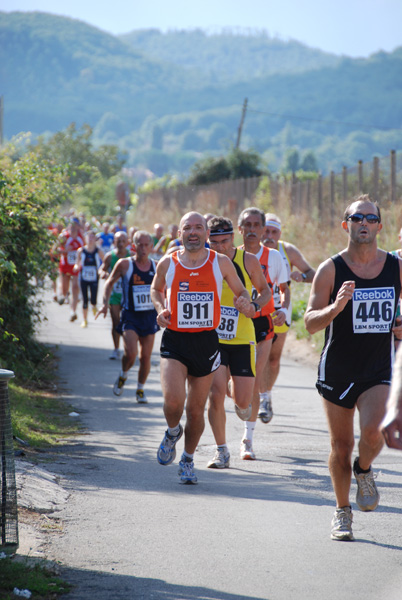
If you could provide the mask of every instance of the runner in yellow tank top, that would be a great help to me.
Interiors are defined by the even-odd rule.
[[[221,321],[217,330],[221,355],[221,366],[215,372],[209,396],[208,416],[217,446],[215,455],[207,466],[220,469],[229,467],[230,455],[226,442],[225,429],[226,418],[224,405],[228,377],[232,376],[232,394],[235,405],[235,410],[240,419],[246,421],[250,416],[255,377],[256,345],[255,330],[252,319],[238,312],[234,306],[233,293],[224,283],[221,298]],[[251,296],[252,289],[256,289],[256,296],[253,302],[254,314],[269,302],[271,293],[257,257],[234,246],[233,222],[223,217],[213,217],[208,223],[210,230],[209,243],[211,248],[231,259],[242,282]]]

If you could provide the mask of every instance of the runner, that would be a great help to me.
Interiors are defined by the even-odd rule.
[[[102,225],[102,231],[97,234],[98,247],[102,250],[105,256],[110,251],[113,244],[114,238],[114,234],[110,230],[110,223],[105,221]]]
[[[221,299],[221,321],[217,330],[219,338],[219,347],[221,355],[221,366],[215,371],[209,396],[208,417],[217,445],[215,456],[207,463],[209,468],[221,469],[230,467],[230,455],[226,442],[225,426],[226,416],[224,405],[228,378],[232,376],[232,387],[231,392],[235,405],[235,410],[240,419],[246,421],[251,415],[251,402],[253,394],[255,373],[256,347],[255,332],[252,320],[244,314],[239,313],[234,306],[233,293],[224,280]],[[235,247],[232,221],[223,217],[214,217],[207,223],[210,230],[209,241],[210,248],[227,256],[232,262],[240,279],[251,296],[253,287],[258,293],[252,303],[254,310],[247,316],[254,316],[270,299],[272,295],[257,258],[253,255]]]
[[[239,230],[243,237],[244,249],[257,257],[269,286],[272,288],[275,284],[279,286],[282,298],[281,305],[275,310],[273,297],[253,318],[257,342],[256,375],[253,396],[251,419],[245,423],[245,430],[241,445],[240,455],[243,460],[256,460],[252,445],[254,431],[260,407],[259,395],[263,370],[267,362],[274,335],[274,325],[282,326],[287,317],[290,300],[290,294],[287,282],[287,274],[281,256],[278,251],[261,246],[261,241],[265,227],[265,213],[257,207],[252,207],[243,210],[238,219]],[[256,293],[253,289],[253,298]]]
[[[220,365],[219,341],[216,331],[220,321],[220,298],[223,278],[236,296],[235,307],[241,314],[254,311],[249,295],[236,273],[234,266],[227,257],[204,247],[209,232],[204,216],[194,211],[182,216],[179,229],[184,248],[162,258],[158,265],[156,275],[151,288],[152,299],[158,314],[158,325],[166,328],[162,336],[161,351],[161,381],[164,398],[164,412],[168,427],[157,453],[159,464],[170,465],[176,456],[176,444],[184,432],[180,422],[186,404],[186,416],[184,451],[179,464],[179,480],[185,484],[197,483],[193,459],[196,448],[204,428],[204,411],[214,372]],[[188,389],[186,403],[186,384]],[[167,294],[165,303],[165,287]]]
[[[61,279],[62,295],[59,301],[61,305],[67,300],[71,281],[71,308],[70,321],[74,322],[77,318],[76,309],[78,303],[79,293],[78,273],[74,269],[77,257],[77,250],[85,244],[79,233],[79,224],[78,219],[74,218],[70,223],[68,229],[61,234],[64,239],[64,244],[59,246],[60,258],[59,270]]]
[[[147,403],[147,398],[144,392],[144,387],[151,368],[151,357],[154,341],[154,335],[159,328],[156,322],[156,312],[150,297],[150,287],[155,274],[156,263],[149,256],[153,248],[152,237],[148,232],[140,230],[134,234],[134,241],[136,249],[135,257],[125,258],[118,260],[105,284],[104,292],[103,305],[97,316],[101,314],[106,316],[108,309],[110,296],[117,281],[122,279],[123,298],[121,318],[117,331],[122,334],[124,349],[121,372],[114,385],[113,391],[116,396],[121,395],[128,376],[128,372],[134,364],[138,353],[139,359],[139,365],[136,398],[138,403]]]
[[[120,317],[122,297],[122,285],[121,280],[117,280],[110,295],[109,302],[109,307],[112,323],[111,333],[114,347],[108,359],[115,360],[119,358],[119,353],[120,335],[116,329],[120,322]],[[107,279],[119,259],[130,257],[130,253],[127,249],[128,238],[126,232],[120,231],[114,235],[114,244],[115,248],[105,256],[104,261],[100,269],[99,273],[100,279]]]
[[[90,300],[94,317],[97,312],[97,303],[98,285],[99,277],[98,272],[104,256],[103,251],[96,246],[96,234],[91,230],[85,233],[85,245],[78,249],[76,263],[74,267],[74,272],[79,274],[79,278],[83,303],[83,320],[80,327],[86,328],[88,325],[88,292],[90,292]]]
[[[314,279],[305,316],[305,325],[310,334],[325,329],[325,341],[320,360],[316,386],[323,400],[329,427],[331,442],[329,468],[336,498],[336,509],[331,526],[331,538],[335,540],[353,540],[352,523],[353,517],[349,499],[352,470],[352,455],[354,444],[354,415],[357,407],[359,413],[360,435],[358,454],[353,463],[353,470],[357,483],[356,503],[362,511],[372,511],[378,506],[379,498],[371,465],[383,446],[380,426],[385,414],[385,407],[390,385],[393,348],[393,332],[398,338],[402,337],[401,317],[395,322],[395,312],[401,292],[402,261],[377,247],[377,236],[382,228],[380,209],[367,195],[361,195],[345,210],[342,227],[348,234],[348,247],[321,264]]]
[[[310,266],[298,248],[294,245],[280,240],[282,227],[280,218],[272,213],[266,213],[265,231],[262,242],[264,246],[274,249],[280,252],[286,268],[289,286],[291,281],[311,283],[316,271]],[[288,331],[291,325],[292,307],[290,302],[288,309],[287,319],[281,326],[275,325],[274,330],[275,335],[272,344],[267,363],[263,371],[260,396],[260,408],[258,416],[264,424],[270,422],[273,416],[272,401],[272,389],[279,374],[281,357]],[[281,296],[279,287],[275,285],[273,290],[275,310],[281,307]]]

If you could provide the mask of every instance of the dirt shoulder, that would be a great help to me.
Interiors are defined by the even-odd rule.
[[[306,339],[297,339],[294,331],[290,328],[283,352],[283,356],[307,366],[316,369],[319,361],[319,351],[311,345],[313,344]]]

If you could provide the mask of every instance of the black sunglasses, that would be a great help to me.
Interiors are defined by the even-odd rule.
[[[363,223],[364,218],[366,219],[367,223],[371,224],[378,223],[380,222],[380,218],[378,215],[370,213],[371,214],[355,213],[351,215],[349,215],[346,219],[347,221],[351,221],[354,223]]]

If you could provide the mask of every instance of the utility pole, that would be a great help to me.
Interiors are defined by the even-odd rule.
[[[242,131],[247,109],[248,100],[249,99],[245,98],[243,105],[241,120],[238,129],[238,134],[235,148],[237,149],[239,148]]]
[[[3,97],[1,94],[0,99],[0,148],[3,144],[3,116],[4,112],[3,107]]]

